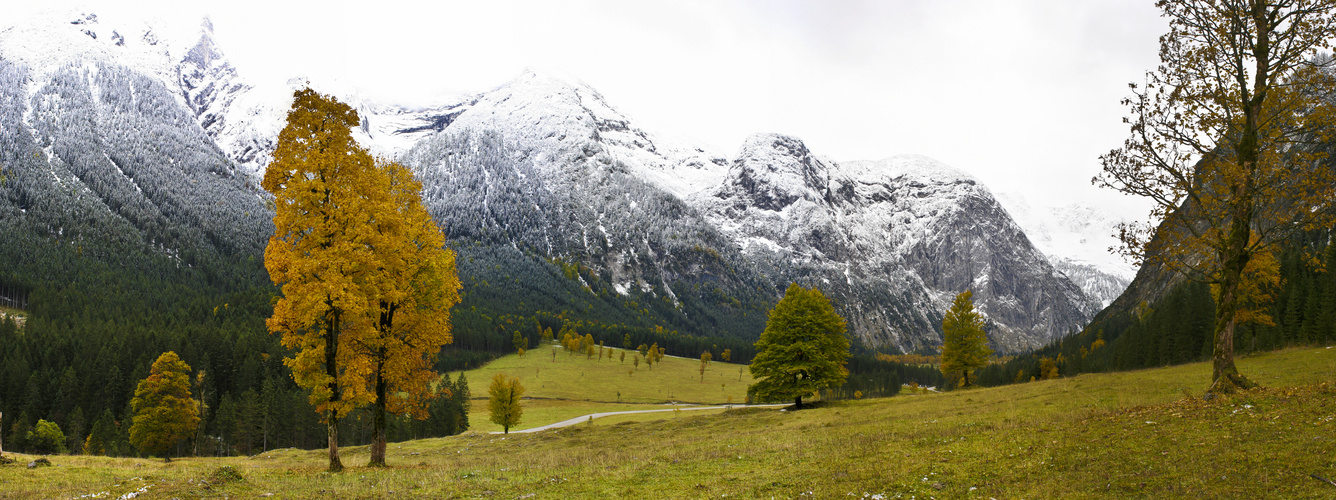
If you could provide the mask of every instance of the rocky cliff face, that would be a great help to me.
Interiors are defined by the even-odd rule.
[[[926,157],[905,156],[874,162],[837,163],[817,158],[797,138],[768,134],[754,136],[743,146],[726,179],[714,191],[691,198],[755,260],[775,273],[829,289],[839,300],[857,335],[872,344],[892,344],[906,351],[937,343],[941,314],[957,292],[973,289],[977,306],[989,319],[991,341],[1001,350],[1018,350],[1041,344],[1080,327],[1094,310],[1082,292],[1047,262],[982,185],[969,176]]]

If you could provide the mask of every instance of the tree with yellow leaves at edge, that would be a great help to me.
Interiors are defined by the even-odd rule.
[[[327,424],[330,472],[343,470],[338,451],[338,421],[347,413],[374,400],[366,382],[372,376],[373,364],[352,347],[357,344],[373,344],[378,332],[373,318],[378,295],[374,272],[380,267],[373,248],[380,238],[375,225],[378,209],[389,203],[383,176],[377,175],[374,159],[354,142],[350,129],[361,124],[357,113],[347,105],[308,89],[296,90],[286,125],[279,134],[272,160],[264,173],[263,188],[275,197],[274,233],[265,251],[265,265],[272,280],[283,292],[266,324],[270,332],[282,335],[282,344],[294,354],[283,362],[291,368],[296,384],[310,391],[309,400]]]
[[[1118,229],[1124,253],[1139,262],[1153,262],[1193,280],[1212,285],[1216,305],[1210,393],[1227,393],[1257,385],[1240,373],[1234,363],[1233,344],[1235,326],[1246,317],[1248,262],[1271,251],[1298,231],[1331,227],[1336,220],[1336,169],[1331,168],[1324,149],[1336,138],[1336,78],[1327,49],[1336,32],[1336,0],[1161,0],[1156,3],[1170,23],[1170,31],[1160,38],[1160,66],[1147,74],[1144,87],[1132,83],[1133,95],[1122,102],[1129,108],[1130,138],[1120,147],[1101,157],[1103,170],[1094,183],[1153,201],[1148,224],[1125,224]]]
[[[489,399],[490,421],[503,427],[503,432],[507,434],[510,428],[520,423],[523,411],[521,403],[521,397],[525,390],[518,379],[508,377],[503,374],[499,373],[494,377],[489,389]]]
[[[967,290],[956,296],[943,321],[943,343],[941,349],[941,371],[948,376],[959,374],[962,381],[962,387],[970,387],[969,373],[987,365],[987,360],[992,351],[988,348],[983,319],[974,308],[971,291]]]
[[[131,403],[134,413],[129,433],[131,443],[143,453],[162,456],[165,461],[170,461],[168,453],[176,444],[193,436],[200,420],[196,402],[191,398],[190,383],[191,368],[174,352],[169,351],[159,356],[151,367],[149,376],[139,382]]]
[[[700,357],[701,363],[699,370],[701,377],[701,383],[703,383],[703,378],[708,364],[712,358],[712,354],[708,351],[703,351]]]
[[[374,275],[376,336],[357,340],[355,345],[360,355],[371,359],[374,369],[368,382],[372,387],[373,432],[369,466],[385,466],[387,413],[426,419],[429,400],[436,395],[429,385],[440,376],[434,369],[435,357],[442,347],[451,342],[450,309],[459,302],[461,284],[456,271],[454,252],[444,248],[444,236],[420,200],[421,185],[407,168],[392,162],[378,162],[377,171],[390,194],[387,205],[376,207],[374,253],[377,266]]]
[[[770,312],[765,328],[756,344],[757,353],[750,366],[750,372],[756,380],[748,389],[761,400],[795,400],[795,409],[801,408],[802,397],[814,394],[821,389],[843,385],[848,375],[845,363],[849,355],[850,342],[844,335],[847,323],[834,310],[828,299],[816,288],[806,289],[794,283],[788,287],[784,296]]]

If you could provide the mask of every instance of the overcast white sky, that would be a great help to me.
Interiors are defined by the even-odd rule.
[[[199,3],[155,0],[83,2],[102,15],[156,16],[196,26],[205,13],[211,17],[220,47],[249,79],[280,82],[298,74],[316,80],[335,77],[381,99],[411,102],[446,93],[472,93],[500,86],[528,68],[555,72],[587,82],[645,129],[662,135],[695,140],[730,155],[754,132],[781,132],[802,138],[813,151],[838,160],[877,159],[901,153],[922,153],[976,175],[996,191],[1020,191],[1038,205],[1088,201],[1140,219],[1144,214],[1123,195],[1089,185],[1099,168],[1098,156],[1121,144],[1127,133],[1119,100],[1127,95],[1127,85],[1157,64],[1157,37],[1168,28],[1150,0],[750,0],[680,0],[653,2],[624,0],[518,1],[341,1],[231,0]],[[77,2],[0,1],[9,14]]]

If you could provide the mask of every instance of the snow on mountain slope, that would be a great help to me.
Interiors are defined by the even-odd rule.
[[[1049,257],[1055,267],[1066,274],[1089,295],[1099,300],[1102,306],[1106,306],[1126,289],[1138,270],[1133,265],[1110,250],[1121,244],[1114,235],[1118,224],[1122,220],[1096,207],[1079,203],[1062,206],[1032,206],[1024,196],[1017,193],[1000,193],[998,199],[1031,239],[1032,243]]]
[[[336,81],[311,82],[302,77],[293,77],[284,82],[253,83],[240,76],[213,41],[211,25],[206,20],[198,39],[181,61],[179,67],[180,85],[200,123],[223,151],[258,183],[263,176],[263,170],[272,158],[276,138],[284,125],[294,91],[307,87],[335,97],[358,111],[363,125],[353,132],[356,139],[373,154],[394,159],[418,142],[441,130],[472,103],[467,96],[448,100],[444,103],[422,106],[400,106],[381,103],[362,97],[357,90]]]
[[[553,75],[528,71],[512,82],[479,96],[468,111],[460,114],[451,126],[456,130],[488,130],[500,133],[509,139],[544,155],[543,161],[557,161],[565,143],[572,140],[583,140],[599,143],[602,151],[612,159],[623,164],[639,177],[679,197],[684,197],[717,183],[722,177],[726,160],[701,148],[684,147],[656,137],[634,126],[629,119],[608,104],[597,91],[584,84]]]
[[[155,23],[120,21],[113,24],[95,14],[66,12],[47,14],[22,20],[17,24],[0,29],[0,52],[7,60],[30,67],[32,80],[38,82],[48,80],[53,73],[64,67],[88,61],[114,61],[119,65],[131,68],[156,79],[165,85],[175,86],[174,62],[180,58],[183,52],[180,42],[185,31],[177,27]]]
[[[1040,345],[1080,327],[1094,310],[1081,291],[1048,264],[985,189],[968,175],[923,156],[907,155],[879,161],[837,163],[816,157],[796,138],[773,134],[759,134],[747,139],[723,184],[690,200],[772,274],[823,288],[840,303],[855,335],[874,345],[890,344],[907,351],[938,343],[940,318],[956,292],[974,289],[976,304],[990,319],[990,338],[999,349],[1013,351]]]
[[[487,235],[512,234],[516,241],[605,270],[621,294],[636,289],[674,294],[673,283],[700,262],[668,265],[655,261],[686,254],[676,243],[681,235],[720,232],[751,262],[726,281],[736,284],[769,281],[774,295],[791,281],[822,287],[841,304],[853,334],[870,343],[911,350],[940,343],[940,317],[951,297],[967,287],[976,287],[981,309],[993,320],[994,343],[1004,351],[1035,347],[1080,326],[1093,310],[1081,292],[1035,252],[991,196],[968,175],[924,157],[905,156],[881,162],[836,163],[811,153],[799,139],[761,134],[746,142],[733,161],[701,149],[672,144],[640,129],[586,85],[551,75],[528,72],[506,85],[463,100],[438,114],[444,117],[427,134],[477,138],[493,133],[498,149],[519,155],[525,165],[517,176],[486,168],[470,174],[448,150],[469,142],[429,140],[437,145],[403,157],[417,169],[464,169],[424,183],[453,219],[491,228]],[[673,203],[648,203],[654,189],[685,201],[693,210],[672,207],[673,214],[642,214],[647,206],[674,207]],[[385,113],[365,113],[370,144],[376,144],[377,127]],[[446,193],[459,188],[487,194],[468,203]],[[698,236],[704,247],[731,259],[713,236]],[[514,229],[515,224],[540,224],[537,232]]]
[[[249,178],[224,157],[199,123],[178,86],[174,63],[183,52],[154,26],[102,23],[96,15],[42,19],[0,30],[0,157],[6,158],[7,182],[0,184],[0,205],[9,221],[38,233],[52,232],[61,237],[87,240],[91,246],[104,248],[150,248],[175,258],[215,252],[257,255],[271,229],[260,195],[249,185]]]
[[[162,116],[180,137],[200,137],[211,150],[187,170],[257,183],[282,126],[293,89],[309,85],[357,108],[364,121],[355,136],[375,154],[404,159],[424,177],[424,194],[452,237],[580,264],[593,270],[611,295],[673,309],[682,318],[739,329],[755,328],[758,313],[791,282],[820,287],[837,303],[853,334],[871,345],[913,350],[939,344],[940,317],[951,297],[969,287],[990,322],[990,336],[1000,350],[1035,348],[1082,325],[1094,307],[1077,286],[1051,266],[983,186],[966,174],[919,155],[877,161],[837,163],[813,153],[797,138],[765,133],[748,139],[733,158],[658,137],[641,129],[587,85],[534,71],[491,91],[421,106],[380,104],[337,82],[249,82],[228,62],[208,23],[167,41],[153,29],[113,30],[85,16],[77,22],[0,31],[0,55],[31,66],[34,73],[72,80],[81,71],[90,95],[101,92],[98,73],[114,65],[154,80],[155,98],[174,102]],[[40,77],[29,81],[18,102],[41,102],[47,137],[93,137],[52,127],[66,102],[59,92],[39,89]],[[156,186],[116,180],[88,185],[118,207],[122,198],[143,205],[132,193],[137,188],[174,213],[184,207]],[[103,167],[86,158],[73,163],[75,170],[52,169],[58,180]],[[133,85],[106,103],[118,106],[136,102]],[[57,139],[55,149],[47,142],[48,155],[76,154]],[[235,216],[225,208],[209,220]],[[180,122],[182,109],[194,122]],[[215,165],[218,156],[233,160]]]

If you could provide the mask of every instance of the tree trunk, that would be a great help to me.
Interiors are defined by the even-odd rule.
[[[801,405],[802,397],[798,395],[795,399],[795,410],[801,409]]]
[[[375,401],[373,407],[373,432],[371,446],[371,454],[369,466],[385,467],[386,437],[387,420],[386,416],[388,385],[385,379],[385,369],[388,353],[385,345],[393,331],[394,314],[399,306],[395,303],[390,303],[380,302],[381,310],[378,328],[381,338],[381,346],[376,350],[375,393]]]
[[[380,358],[377,364],[377,374],[375,387],[376,399],[373,408],[373,435],[371,445],[371,454],[369,466],[385,467],[386,439],[386,408],[387,384],[383,377],[385,350],[383,346],[380,350]]]
[[[338,419],[336,411],[331,410],[328,419],[329,464],[329,471],[335,473],[340,472],[344,469],[339,456],[338,445]]]
[[[1223,177],[1230,192],[1230,226],[1226,239],[1217,252],[1221,266],[1221,271],[1216,308],[1216,323],[1214,331],[1213,376],[1206,393],[1231,393],[1241,389],[1256,388],[1256,384],[1239,373],[1234,363],[1233,343],[1239,300],[1238,292],[1246,266],[1251,257],[1248,246],[1251,242],[1256,172],[1259,155],[1259,122],[1266,97],[1270,72],[1269,44],[1271,32],[1264,27],[1271,26],[1267,18],[1266,4],[1254,1],[1251,15],[1257,30],[1252,50],[1256,66],[1253,73],[1254,86],[1250,95],[1244,90],[1244,124],[1236,147],[1237,165],[1242,171],[1241,180],[1233,180]]]
[[[335,403],[341,399],[341,395],[338,380],[337,358],[338,348],[338,337],[340,325],[340,310],[332,308],[331,302],[331,317],[326,334],[325,354],[326,374],[332,378],[328,385],[331,391],[330,402],[332,407],[329,409],[328,422],[329,472],[340,472],[344,469],[339,457],[338,446],[338,412]]]
[[[1212,381],[1206,392],[1214,394],[1226,394],[1255,387],[1257,385],[1239,373],[1234,363],[1233,344],[1239,300],[1238,291],[1249,257],[1247,246],[1250,239],[1251,204],[1241,185],[1235,189],[1235,207],[1229,235],[1224,250],[1218,254],[1222,265],[1216,308],[1216,323],[1214,331],[1213,370]]]

